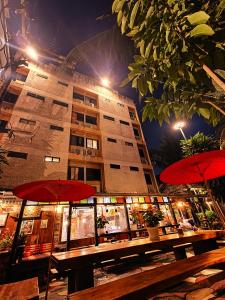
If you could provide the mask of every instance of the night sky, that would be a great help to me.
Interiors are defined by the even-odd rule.
[[[28,15],[30,19],[30,37],[39,47],[52,50],[58,54],[65,55],[74,47],[89,39],[95,35],[100,33],[115,26],[115,17],[110,17],[112,0],[34,0],[29,0]],[[118,84],[126,77],[127,71],[127,64],[117,62],[109,55],[102,55],[99,53],[94,57],[92,56],[89,64],[79,64],[78,70],[96,77],[105,75],[110,77],[113,87],[121,93],[129,96],[136,100],[138,104],[138,111],[140,115],[142,109],[138,99],[138,95],[136,91],[128,87],[123,89],[118,88]],[[160,140],[171,130],[178,139],[181,137],[179,132],[176,132],[165,124],[161,127],[155,122],[149,122],[143,123],[143,128],[147,144],[149,148],[159,148]],[[199,131],[209,134],[213,134],[214,130],[209,126],[200,118],[196,116],[189,122],[185,132],[187,137],[194,134]],[[11,26],[16,34],[16,28],[18,28],[18,24],[15,16],[11,20]],[[16,7],[19,0],[10,0],[12,5]],[[95,20],[103,15],[110,15],[103,19]]]

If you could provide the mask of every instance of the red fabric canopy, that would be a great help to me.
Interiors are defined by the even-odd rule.
[[[194,155],[187,158],[181,160],[171,165],[163,171],[160,175],[160,180],[168,184],[188,184],[201,182],[216,178],[225,175],[225,150],[216,150]]]
[[[24,184],[16,187],[13,191],[16,196],[22,199],[33,201],[44,202],[52,202],[65,201],[69,201],[69,202],[82,200],[94,195],[96,193],[95,189],[91,186],[78,181],[58,180],[47,180],[43,181],[37,181]]]

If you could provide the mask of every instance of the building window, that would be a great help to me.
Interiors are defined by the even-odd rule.
[[[43,78],[44,79],[48,79],[48,76],[47,76],[43,74],[37,74],[37,76]]]
[[[76,113],[77,117],[77,121],[85,122],[84,121],[84,114],[80,113]]]
[[[152,181],[151,176],[149,173],[144,173],[145,178],[147,185],[152,185]]]
[[[82,167],[73,167],[69,166],[68,169],[68,179],[71,180],[82,180],[83,182],[84,178],[84,168]]]
[[[129,122],[128,122],[121,120],[120,119],[120,123],[124,125],[129,126],[130,125]]]
[[[64,128],[59,126],[54,125],[50,125],[50,128],[51,130],[64,131]]]
[[[97,125],[97,118],[95,117],[90,116],[86,115],[85,120],[86,118],[86,123],[90,124]]]
[[[139,154],[141,158],[145,158],[145,154],[144,149],[140,148],[138,148]]]
[[[134,120],[135,120],[136,116],[135,118],[135,111],[133,111],[129,109],[129,114],[131,119]]]
[[[86,170],[86,180],[89,181],[100,181],[101,179],[101,171],[100,169],[88,168]]]
[[[80,94],[76,92],[73,92],[73,98],[76,99],[83,101],[84,101],[84,95]]]
[[[0,133],[6,133],[10,130],[6,128],[8,122],[5,120],[0,120]]]
[[[116,169],[120,169],[120,165],[114,164],[110,164],[110,168]]]
[[[64,102],[57,100],[53,100],[53,104],[54,104],[64,107],[68,107],[68,104]]]
[[[103,118],[111,121],[115,121],[115,118],[105,115],[103,115]]]
[[[124,107],[124,104],[117,102],[117,105],[121,107]]]
[[[130,171],[139,171],[139,168],[138,167],[130,166]]]
[[[72,135],[70,137],[70,145],[78,146],[80,147],[84,147],[84,137]]]
[[[19,152],[9,151],[8,152],[7,156],[10,157],[19,158],[23,159],[27,159],[28,153]]]
[[[43,101],[45,100],[45,97],[31,92],[27,92],[27,96],[29,96],[36,99]]]
[[[24,118],[20,118],[19,123],[28,124],[29,125],[33,125],[33,127],[36,123],[36,121],[30,120]]]
[[[96,140],[87,138],[86,140],[86,144],[87,148],[98,149],[98,141]]]
[[[125,142],[126,147],[127,146],[129,146],[133,147],[133,143],[129,142]]]
[[[45,156],[45,160],[46,162],[50,162],[59,163],[60,162],[60,158],[58,157]]]
[[[58,85],[59,84],[63,86],[68,87],[68,84],[64,82],[60,81],[58,81]]]
[[[2,102],[3,101],[11,103],[16,103],[17,99],[18,99],[19,95],[11,93],[7,91],[3,94],[2,98]]]
[[[140,134],[138,128],[133,127],[133,130],[135,137],[140,137]]]
[[[117,143],[117,140],[112,138],[107,138],[107,141],[114,143]]]

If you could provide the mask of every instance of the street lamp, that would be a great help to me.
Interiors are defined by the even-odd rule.
[[[176,123],[175,123],[173,127],[175,130],[180,130],[181,133],[184,139],[187,140],[186,136],[185,135],[183,130],[182,129],[184,126],[185,128],[185,122],[184,121],[180,121]]]
[[[25,48],[25,54],[26,52],[27,56],[36,61],[38,60],[38,54],[36,50],[32,47],[31,46],[27,46],[26,50]]]
[[[102,85],[106,87],[109,87],[110,83],[108,79],[106,78],[102,78],[101,81]]]

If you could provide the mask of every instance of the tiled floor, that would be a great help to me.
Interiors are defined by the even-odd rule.
[[[155,297],[151,298],[153,300],[182,300],[180,299],[192,300],[225,299],[225,281],[221,272],[217,270],[205,270],[193,276],[188,278],[183,282],[175,287]],[[175,260],[173,253],[167,253],[159,255],[153,257],[141,265],[132,263],[121,265],[117,267],[111,267],[95,269],[94,274],[95,286],[103,284],[107,282],[117,280],[123,277],[162,266],[162,265],[170,263]],[[58,280],[53,280],[50,284],[48,298],[50,300],[62,300],[66,299],[67,293],[67,278],[61,278]],[[45,292],[42,292],[40,296],[40,300],[44,300]],[[190,252],[188,252],[188,256],[194,255]]]

